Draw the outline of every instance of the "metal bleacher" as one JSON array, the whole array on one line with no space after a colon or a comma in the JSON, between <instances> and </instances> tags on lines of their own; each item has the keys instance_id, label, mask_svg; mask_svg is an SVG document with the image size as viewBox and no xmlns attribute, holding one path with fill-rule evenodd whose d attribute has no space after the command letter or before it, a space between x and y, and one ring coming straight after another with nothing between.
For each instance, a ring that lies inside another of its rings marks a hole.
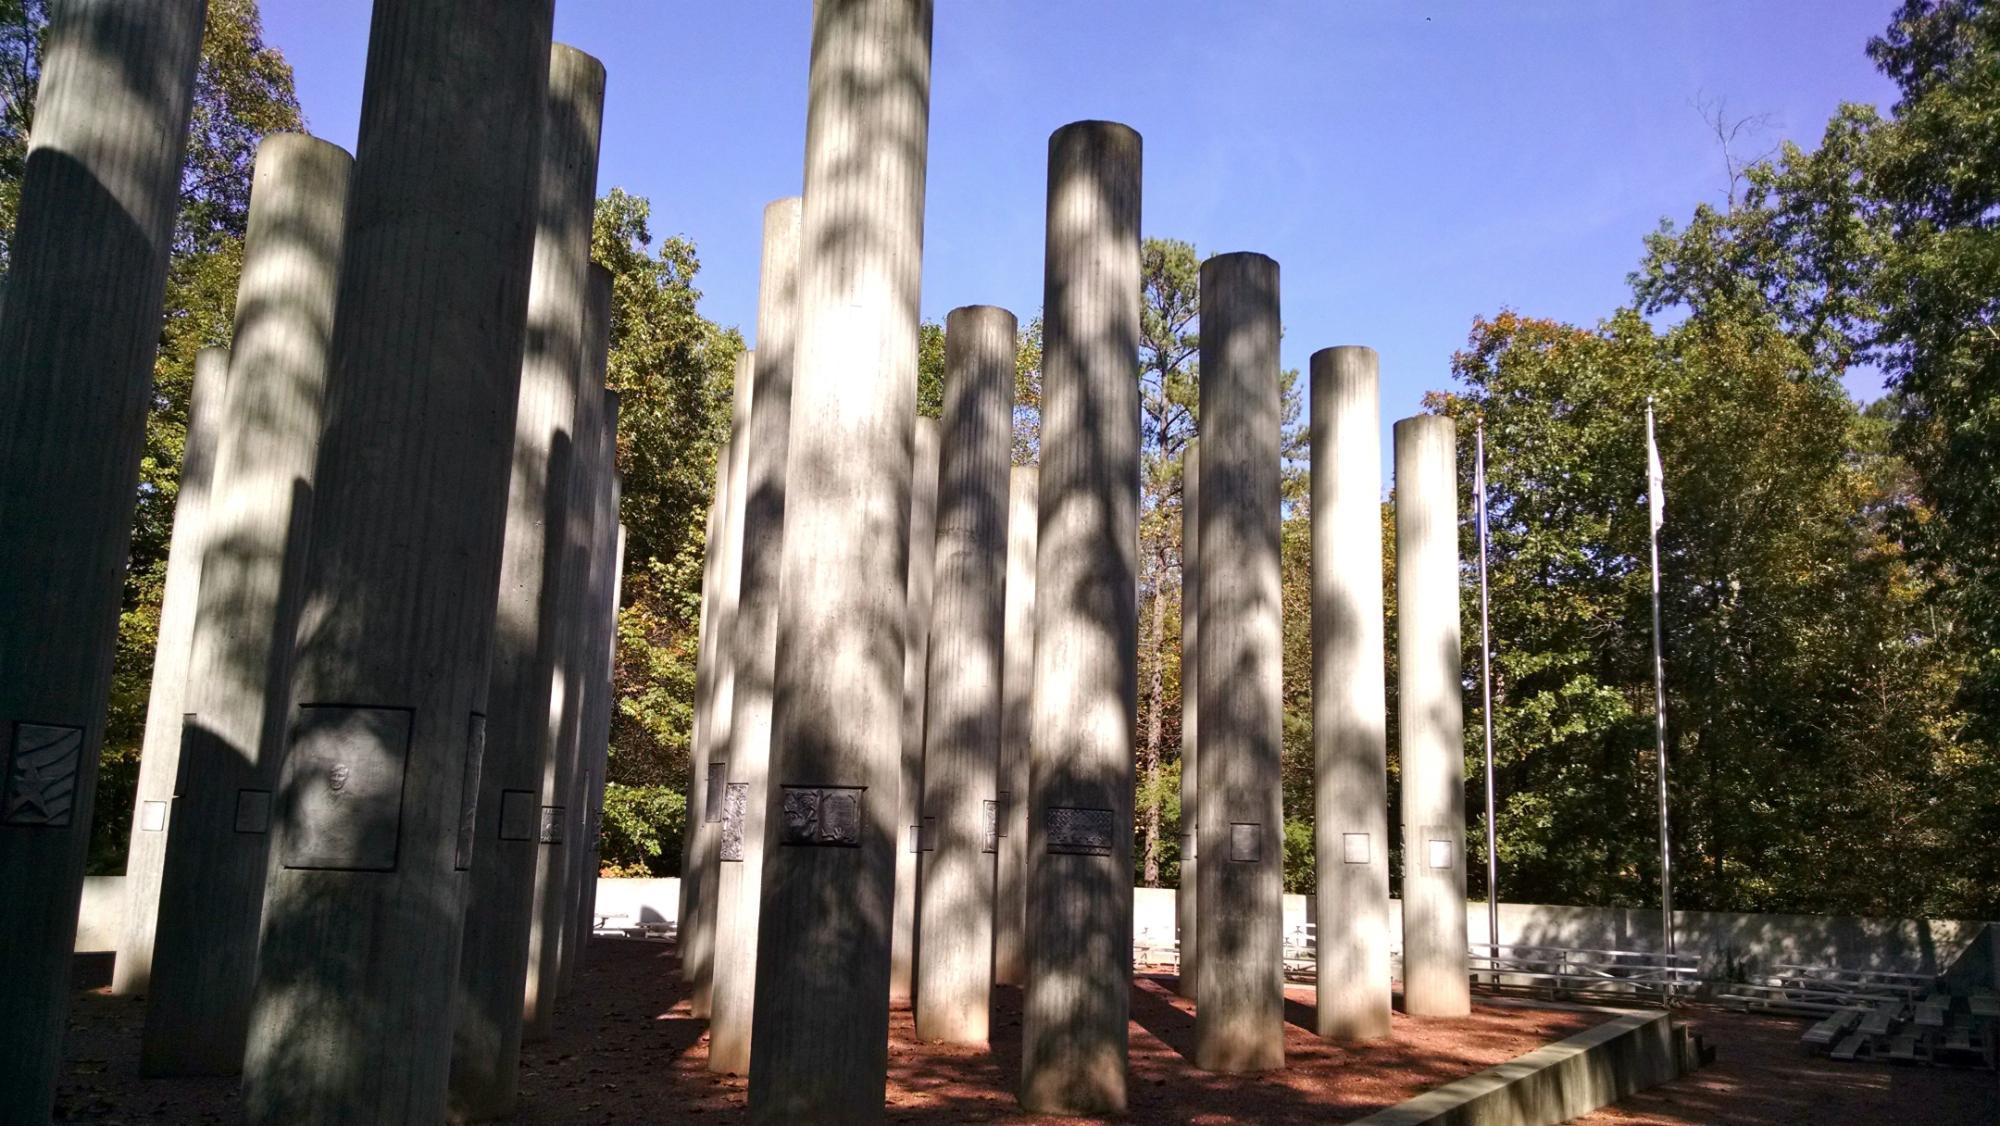
<instances>
[{"instance_id":1,"label":"metal bleacher","mask_svg":"<svg viewBox=\"0 0 2000 1126\"><path fill-rule=\"evenodd\" d=\"M2000 998L1988 987L1976 987L1963 994L1951 992L1937 975L1801 964L1779 964L1771 975L1725 986L1717 996L1723 1003L1748 1011L1818 1018L1800 1037L1803 1049L1838 1060L1879 1059L1908 1064L1929 1063L1994 1068L2000 1033Z\"/></svg>"}]
</instances>

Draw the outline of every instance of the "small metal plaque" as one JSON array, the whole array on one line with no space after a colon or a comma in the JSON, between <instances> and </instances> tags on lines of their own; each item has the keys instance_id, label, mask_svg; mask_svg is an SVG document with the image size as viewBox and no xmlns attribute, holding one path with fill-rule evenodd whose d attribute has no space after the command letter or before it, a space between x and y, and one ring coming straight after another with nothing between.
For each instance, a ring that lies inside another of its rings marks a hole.
<instances>
[{"instance_id":1,"label":"small metal plaque","mask_svg":"<svg viewBox=\"0 0 2000 1126\"><path fill-rule=\"evenodd\" d=\"M921 850L921 825L910 825L908 837L909 844L908 849L911 854L918 854Z\"/></svg>"},{"instance_id":2,"label":"small metal plaque","mask_svg":"<svg viewBox=\"0 0 2000 1126\"><path fill-rule=\"evenodd\" d=\"M455 851L455 870L468 870L471 865L474 847L487 717L479 713L470 713L467 742L462 770L458 828Z\"/></svg>"},{"instance_id":3,"label":"small metal plaque","mask_svg":"<svg viewBox=\"0 0 2000 1126\"><path fill-rule=\"evenodd\" d=\"M270 824L271 803L272 795L270 791L258 789L241 789L238 793L235 815L234 830L238 833L260 835L268 832Z\"/></svg>"},{"instance_id":4,"label":"small metal plaque","mask_svg":"<svg viewBox=\"0 0 2000 1126\"><path fill-rule=\"evenodd\" d=\"M497 839L504 841L532 841L537 840L538 796L534 791L511 789L501 791L497 835Z\"/></svg>"},{"instance_id":5,"label":"small metal plaque","mask_svg":"<svg viewBox=\"0 0 2000 1126\"><path fill-rule=\"evenodd\" d=\"M1342 837L1343 849L1343 861L1347 864L1370 864L1372 859L1371 839L1369 833L1344 833Z\"/></svg>"},{"instance_id":6,"label":"small metal plaque","mask_svg":"<svg viewBox=\"0 0 2000 1126\"><path fill-rule=\"evenodd\" d=\"M726 776L726 762L711 762L708 767L705 798L704 821L708 823L718 823L723 819L722 806L724 799Z\"/></svg>"},{"instance_id":7,"label":"small metal plaque","mask_svg":"<svg viewBox=\"0 0 2000 1126\"><path fill-rule=\"evenodd\" d=\"M1111 855L1114 838L1114 820L1112 810L1051 806L1046 809L1047 851L1051 853L1102 856Z\"/></svg>"},{"instance_id":8,"label":"small metal plaque","mask_svg":"<svg viewBox=\"0 0 2000 1126\"><path fill-rule=\"evenodd\" d=\"M58 828L70 826L74 807L77 774L82 760L83 728L22 722L16 724L4 789L0 789L0 824Z\"/></svg>"},{"instance_id":9,"label":"small metal plaque","mask_svg":"<svg viewBox=\"0 0 2000 1126\"><path fill-rule=\"evenodd\" d=\"M305 869L392 871L397 867L402 793L413 719L409 708L303 705L298 708L284 770L283 790L291 812L284 826L281 860L286 868Z\"/></svg>"},{"instance_id":10,"label":"small metal plaque","mask_svg":"<svg viewBox=\"0 0 2000 1126\"><path fill-rule=\"evenodd\" d=\"M541 806L540 811L540 821L538 839L541 844L550 845L561 845L564 840L563 830L564 826L564 806Z\"/></svg>"},{"instance_id":11,"label":"small metal plaque","mask_svg":"<svg viewBox=\"0 0 2000 1126\"><path fill-rule=\"evenodd\" d=\"M140 824L141 830L147 832L163 832L167 822L168 803L164 801L146 801L141 803Z\"/></svg>"},{"instance_id":12,"label":"small metal plaque","mask_svg":"<svg viewBox=\"0 0 2000 1126\"><path fill-rule=\"evenodd\" d=\"M864 787L810 787L784 786L782 793L782 843L792 845L859 847L861 843L861 803Z\"/></svg>"},{"instance_id":13,"label":"small metal plaque","mask_svg":"<svg viewBox=\"0 0 2000 1126\"><path fill-rule=\"evenodd\" d=\"M1261 863L1261 825L1257 823L1232 823L1230 827L1231 862Z\"/></svg>"},{"instance_id":14,"label":"small metal plaque","mask_svg":"<svg viewBox=\"0 0 2000 1126\"><path fill-rule=\"evenodd\" d=\"M723 805L723 814L720 847L720 859L724 861L741 862L744 858L744 832L750 784L739 782L727 783Z\"/></svg>"},{"instance_id":15,"label":"small metal plaque","mask_svg":"<svg viewBox=\"0 0 2000 1126\"><path fill-rule=\"evenodd\" d=\"M996 825L996 835L1001 838L1009 837L1007 826L1013 814L1012 794L1008 791L999 791L997 797L997 808L995 814Z\"/></svg>"},{"instance_id":16,"label":"small metal plaque","mask_svg":"<svg viewBox=\"0 0 2000 1126\"><path fill-rule=\"evenodd\" d=\"M1440 839L1428 839L1426 853L1427 867L1440 870L1447 870L1454 867L1454 850L1452 841Z\"/></svg>"},{"instance_id":17,"label":"small metal plaque","mask_svg":"<svg viewBox=\"0 0 2000 1126\"><path fill-rule=\"evenodd\" d=\"M982 853L997 853L997 842L999 834L998 815L998 802L993 800L982 801L983 827L983 836Z\"/></svg>"}]
</instances>

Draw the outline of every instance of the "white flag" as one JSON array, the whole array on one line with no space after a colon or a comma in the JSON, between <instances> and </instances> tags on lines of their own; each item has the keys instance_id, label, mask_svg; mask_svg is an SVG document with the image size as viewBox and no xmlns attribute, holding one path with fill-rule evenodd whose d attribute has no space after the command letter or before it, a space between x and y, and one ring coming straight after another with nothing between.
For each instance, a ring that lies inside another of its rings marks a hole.
<instances>
[{"instance_id":1,"label":"white flag","mask_svg":"<svg viewBox=\"0 0 2000 1126\"><path fill-rule=\"evenodd\" d=\"M1654 426L1652 409L1649 402L1647 418L1648 462L1648 481L1649 503L1652 531L1657 533L1664 523L1664 488L1662 467L1654 435Z\"/></svg>"}]
</instances>

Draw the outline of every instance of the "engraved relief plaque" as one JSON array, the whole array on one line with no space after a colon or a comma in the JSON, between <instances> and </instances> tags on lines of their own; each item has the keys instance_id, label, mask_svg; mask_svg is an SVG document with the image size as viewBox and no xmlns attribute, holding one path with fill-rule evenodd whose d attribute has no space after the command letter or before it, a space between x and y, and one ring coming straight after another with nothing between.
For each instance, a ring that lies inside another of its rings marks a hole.
<instances>
[{"instance_id":1,"label":"engraved relief plaque","mask_svg":"<svg viewBox=\"0 0 2000 1126\"><path fill-rule=\"evenodd\" d=\"M501 791L497 838L503 841L533 841L537 839L537 825L539 809L537 793L529 790L511 789Z\"/></svg>"},{"instance_id":2,"label":"engraved relief plaque","mask_svg":"<svg viewBox=\"0 0 2000 1126\"><path fill-rule=\"evenodd\" d=\"M705 798L704 821L708 823L719 823L723 818L722 807L726 777L726 762L711 762L708 767Z\"/></svg>"},{"instance_id":3,"label":"engraved relief plaque","mask_svg":"<svg viewBox=\"0 0 2000 1126\"><path fill-rule=\"evenodd\" d=\"M720 860L725 861L741 862L744 858L744 833L749 787L748 783L735 782L727 784L724 800L720 849Z\"/></svg>"},{"instance_id":4,"label":"engraved relief plaque","mask_svg":"<svg viewBox=\"0 0 2000 1126\"><path fill-rule=\"evenodd\" d=\"M76 778L82 759L83 728L22 722L15 725L4 787L0 787L0 824L59 828L71 825L75 798Z\"/></svg>"},{"instance_id":5,"label":"engraved relief plaque","mask_svg":"<svg viewBox=\"0 0 2000 1126\"><path fill-rule=\"evenodd\" d=\"M1114 823L1112 810L1051 806L1046 811L1047 850L1051 853L1102 856L1110 856L1114 839Z\"/></svg>"},{"instance_id":6,"label":"engraved relief plaque","mask_svg":"<svg viewBox=\"0 0 2000 1126\"><path fill-rule=\"evenodd\" d=\"M546 845L560 845L564 842L563 827L565 809L561 806L541 806L540 811L540 822L538 836L539 842Z\"/></svg>"},{"instance_id":7,"label":"engraved relief plaque","mask_svg":"<svg viewBox=\"0 0 2000 1126\"><path fill-rule=\"evenodd\" d=\"M784 786L782 790L782 812L781 843L791 845L859 847L861 843L861 800L864 787L816 787Z\"/></svg>"},{"instance_id":8,"label":"engraved relief plaque","mask_svg":"<svg viewBox=\"0 0 2000 1126\"><path fill-rule=\"evenodd\" d=\"M1013 813L1013 805L1011 792L1002 790L998 792L995 817L997 825L996 835L1001 838L1008 837L1007 825Z\"/></svg>"},{"instance_id":9,"label":"engraved relief plaque","mask_svg":"<svg viewBox=\"0 0 2000 1126\"><path fill-rule=\"evenodd\" d=\"M234 832L257 835L268 832L270 823L271 801L271 791L258 789L241 789L238 793L234 824Z\"/></svg>"},{"instance_id":10,"label":"engraved relief plaque","mask_svg":"<svg viewBox=\"0 0 2000 1126\"><path fill-rule=\"evenodd\" d=\"M1451 841L1440 839L1427 839L1426 857L1427 867L1431 869L1446 870L1454 867L1454 849Z\"/></svg>"},{"instance_id":11,"label":"engraved relief plaque","mask_svg":"<svg viewBox=\"0 0 2000 1126\"><path fill-rule=\"evenodd\" d=\"M486 716L471 712L465 756L462 765L458 828L455 852L455 870L469 870L474 846L486 727Z\"/></svg>"},{"instance_id":12,"label":"engraved relief plaque","mask_svg":"<svg viewBox=\"0 0 2000 1126\"><path fill-rule=\"evenodd\" d=\"M1369 833L1345 833L1342 835L1344 864L1370 864L1372 857L1371 841Z\"/></svg>"},{"instance_id":13,"label":"engraved relief plaque","mask_svg":"<svg viewBox=\"0 0 2000 1126\"><path fill-rule=\"evenodd\" d=\"M168 803L164 801L147 801L142 803L140 819L140 827L143 832L161 832L166 828Z\"/></svg>"},{"instance_id":14,"label":"engraved relief plaque","mask_svg":"<svg viewBox=\"0 0 2000 1126\"><path fill-rule=\"evenodd\" d=\"M991 800L982 801L983 827L983 836L982 853L997 853L997 840L999 835L999 823L998 818L999 802Z\"/></svg>"},{"instance_id":15,"label":"engraved relief plaque","mask_svg":"<svg viewBox=\"0 0 2000 1126\"><path fill-rule=\"evenodd\" d=\"M293 813L286 821L281 854L284 866L297 869L392 871L397 866L402 792L413 718L410 709L304 704L297 709L281 787Z\"/></svg>"},{"instance_id":16,"label":"engraved relief plaque","mask_svg":"<svg viewBox=\"0 0 2000 1126\"><path fill-rule=\"evenodd\" d=\"M1261 825L1256 823L1232 823L1230 827L1231 861L1255 863L1261 861Z\"/></svg>"}]
</instances>

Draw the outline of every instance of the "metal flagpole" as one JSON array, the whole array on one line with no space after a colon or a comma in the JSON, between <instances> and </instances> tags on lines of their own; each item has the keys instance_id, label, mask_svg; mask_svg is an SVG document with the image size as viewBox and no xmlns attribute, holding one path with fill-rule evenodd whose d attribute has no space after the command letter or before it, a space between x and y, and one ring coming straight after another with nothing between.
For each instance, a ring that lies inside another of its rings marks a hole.
<instances>
[{"instance_id":1,"label":"metal flagpole","mask_svg":"<svg viewBox=\"0 0 2000 1126\"><path fill-rule=\"evenodd\" d=\"M1480 595L1481 660L1483 703L1486 831L1488 890L1489 956L1497 960L1499 944L1496 829L1492 687L1488 581L1488 516L1483 419L1481 415L1476 426L1475 490L1477 494L1478 564Z\"/></svg>"},{"instance_id":2,"label":"metal flagpole","mask_svg":"<svg viewBox=\"0 0 2000 1126\"><path fill-rule=\"evenodd\" d=\"M1662 919L1665 952L1671 956L1675 951L1672 897L1672 876L1669 825L1667 727L1662 644L1658 534L1664 519L1664 481L1655 436L1653 398L1648 396L1646 415L1648 452L1648 488L1651 553L1651 582L1656 721L1655 725L1658 785L1658 813L1661 869Z\"/></svg>"}]
</instances>

